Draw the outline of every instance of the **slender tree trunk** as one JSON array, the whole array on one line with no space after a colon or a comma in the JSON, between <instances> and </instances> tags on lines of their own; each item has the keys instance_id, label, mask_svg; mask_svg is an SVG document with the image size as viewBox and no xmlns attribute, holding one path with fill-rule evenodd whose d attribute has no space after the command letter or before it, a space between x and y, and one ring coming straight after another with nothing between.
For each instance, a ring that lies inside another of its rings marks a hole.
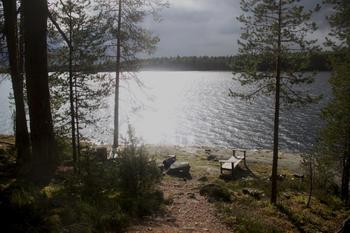
<instances>
[{"instance_id":1,"label":"slender tree trunk","mask_svg":"<svg viewBox=\"0 0 350 233\"><path fill-rule=\"evenodd\" d=\"M47 45L47 25L48 11L47 0L27 1L23 1L24 32L25 52L25 67L27 82L26 82L29 108L32 150L32 154L29 166L30 170L26 178L31 181L43 184L48 182L54 173L56 166L56 151L50 103L50 98L48 80Z\"/></svg>"},{"instance_id":2,"label":"slender tree trunk","mask_svg":"<svg viewBox=\"0 0 350 233\"><path fill-rule=\"evenodd\" d=\"M121 59L121 24L122 4L122 0L119 0L118 5L118 16L117 37L117 47L116 68L116 76L115 97L115 101L114 122L114 132L113 149L114 155L119 145L119 86L121 67L120 61Z\"/></svg>"},{"instance_id":3,"label":"slender tree trunk","mask_svg":"<svg viewBox=\"0 0 350 233\"><path fill-rule=\"evenodd\" d=\"M276 71L275 104L274 129L273 144L273 154L272 175L271 198L271 202L272 204L276 204L277 200L277 182L278 160L279 137L279 126L280 104L280 84L281 62L281 23L282 5L281 0L279 1L278 20L278 31L277 52L276 67Z\"/></svg>"},{"instance_id":4,"label":"slender tree trunk","mask_svg":"<svg viewBox=\"0 0 350 233\"><path fill-rule=\"evenodd\" d=\"M10 71L15 103L16 110L15 114L15 134L17 154L17 162L20 167L30 155L30 143L27 125L25 109L23 87L23 75L21 67L20 51L21 41L18 40L17 13L16 0L2 0L3 4L4 11L5 25L5 34L7 42L7 46L9 55Z\"/></svg>"},{"instance_id":5,"label":"slender tree trunk","mask_svg":"<svg viewBox=\"0 0 350 233\"><path fill-rule=\"evenodd\" d=\"M70 16L69 31L69 45L68 43L69 49L69 90L70 106L71 126L72 147L72 152L74 164L74 169L76 173L77 170L77 154L76 137L75 132L76 134L75 123L75 114L74 103L73 82L73 55L72 34L72 20Z\"/></svg>"},{"instance_id":6,"label":"slender tree trunk","mask_svg":"<svg viewBox=\"0 0 350 233\"><path fill-rule=\"evenodd\" d=\"M23 0L21 0L20 3L21 3L20 14L20 18L19 41L19 70L21 77L22 75L22 79L24 82L24 74L25 76L24 67L24 34L23 36L24 30L24 22L23 13L23 9L22 4L23 6Z\"/></svg>"},{"instance_id":7,"label":"slender tree trunk","mask_svg":"<svg viewBox=\"0 0 350 233\"><path fill-rule=\"evenodd\" d=\"M74 82L75 100L75 112L76 128L77 146L77 160L80 161L81 150L80 143L80 134L79 117L79 107L78 103L79 101L79 97L77 85L77 77L74 78Z\"/></svg>"},{"instance_id":8,"label":"slender tree trunk","mask_svg":"<svg viewBox=\"0 0 350 233\"><path fill-rule=\"evenodd\" d=\"M309 158L309 173L310 179L309 194L307 203L306 207L309 208L311 205L311 201L313 189L313 157L310 153Z\"/></svg>"},{"instance_id":9,"label":"slender tree trunk","mask_svg":"<svg viewBox=\"0 0 350 233\"><path fill-rule=\"evenodd\" d=\"M342 180L341 187L341 197L345 204L348 205L349 203L349 185L350 167L350 157L349 152L345 152L344 154L343 163Z\"/></svg>"}]
</instances>

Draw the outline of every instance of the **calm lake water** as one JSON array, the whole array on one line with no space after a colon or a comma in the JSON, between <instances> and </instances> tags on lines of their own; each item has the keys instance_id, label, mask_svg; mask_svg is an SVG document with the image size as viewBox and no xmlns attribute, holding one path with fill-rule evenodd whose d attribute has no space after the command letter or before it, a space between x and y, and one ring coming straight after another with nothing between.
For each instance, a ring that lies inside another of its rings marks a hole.
<instances>
[{"instance_id":1,"label":"calm lake water","mask_svg":"<svg viewBox=\"0 0 350 233\"><path fill-rule=\"evenodd\" d=\"M134 79L122 80L120 119L121 132L124 136L129 123L135 128L137 136L142 138L144 143L178 145L203 145L225 147L233 147L254 149L259 148L271 148L272 144L273 112L273 102L271 97L260 97L250 103L228 96L229 88L236 90L241 90L240 85L232 80L232 72L178 72L170 71L166 72L144 71L137 73L139 80L144 84L141 88ZM321 107L331 98L331 92L328 82L330 73L325 72L317 74L315 83L309 87L311 93L325 95L320 103L301 108L283 109L281 114L280 139L280 148L287 150L305 150L311 147L315 140L318 131L322 125L319 115ZM100 143L111 143L113 132L113 96L105 100L105 104L95 114L103 118L98 122L98 127L90 127L83 130L84 135ZM0 134L10 134L13 130L11 118L13 108L10 104L8 98L11 88L10 81L5 81L0 84Z\"/></svg>"}]
</instances>

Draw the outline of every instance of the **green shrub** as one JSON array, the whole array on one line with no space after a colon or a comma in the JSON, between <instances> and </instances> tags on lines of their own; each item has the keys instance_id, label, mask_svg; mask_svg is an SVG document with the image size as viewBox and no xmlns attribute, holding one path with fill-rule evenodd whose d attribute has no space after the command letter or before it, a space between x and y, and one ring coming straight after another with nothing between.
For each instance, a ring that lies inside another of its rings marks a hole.
<instances>
[{"instance_id":1,"label":"green shrub","mask_svg":"<svg viewBox=\"0 0 350 233\"><path fill-rule=\"evenodd\" d=\"M262 219L258 218L253 218L248 215L244 214L245 215L241 215L237 216L236 220L237 224L237 228L238 232L245 233L280 233L284 232L284 231L276 226L273 225L268 223L265 223Z\"/></svg>"},{"instance_id":2,"label":"green shrub","mask_svg":"<svg viewBox=\"0 0 350 233\"><path fill-rule=\"evenodd\" d=\"M118 189L120 193L123 208L130 213L137 216L142 216L150 214L159 209L164 202L163 192L157 191L157 187L160 182L162 177L161 172L156 163L147 153L144 146L137 146L137 140L134 135L133 129L129 127L128 135L129 137L125 144L124 149L119 152L117 175L118 181Z\"/></svg>"},{"instance_id":3,"label":"green shrub","mask_svg":"<svg viewBox=\"0 0 350 233\"><path fill-rule=\"evenodd\" d=\"M0 194L0 211L2 220L1 231L4 232L51 232L52 230L50 224L46 221L47 211L47 204L44 198L37 189L31 187L27 187L23 185L14 184L8 188Z\"/></svg>"},{"instance_id":4,"label":"green shrub","mask_svg":"<svg viewBox=\"0 0 350 233\"><path fill-rule=\"evenodd\" d=\"M35 186L29 187L25 184L15 184L0 193L0 213L5 224L1 226L2 232L124 232L129 223L140 217L152 214L160 209L164 202L163 192L156 190L162 176L154 160L150 159L143 146L137 146L136 139L130 130L130 137L124 148L120 151L118 159L103 161L96 159L92 147L82 151L79 164L79 172L67 171L60 172L48 186L41 188ZM61 161L69 159L70 149L65 140L60 140L62 154Z\"/></svg>"},{"instance_id":5,"label":"green shrub","mask_svg":"<svg viewBox=\"0 0 350 233\"><path fill-rule=\"evenodd\" d=\"M138 140L135 136L134 130L129 126L128 134L128 138L125 142L124 148L119 152L119 167L117 176L119 180L119 187L122 192L129 196L137 196L154 191L160 182L161 178L161 172L157 165L155 160L150 157L146 150L144 146L138 146Z\"/></svg>"},{"instance_id":6,"label":"green shrub","mask_svg":"<svg viewBox=\"0 0 350 233\"><path fill-rule=\"evenodd\" d=\"M211 202L218 201L229 202L231 201L231 197L230 193L228 189L221 185L215 184L208 184L200 188L200 194L203 195L207 196L209 201Z\"/></svg>"}]
</instances>

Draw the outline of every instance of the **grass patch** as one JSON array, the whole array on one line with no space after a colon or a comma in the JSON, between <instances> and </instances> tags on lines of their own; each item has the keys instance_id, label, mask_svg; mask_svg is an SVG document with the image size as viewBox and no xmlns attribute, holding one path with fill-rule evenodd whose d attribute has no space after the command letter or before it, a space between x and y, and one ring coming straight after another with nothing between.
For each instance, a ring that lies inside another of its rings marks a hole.
<instances>
[{"instance_id":1,"label":"grass patch","mask_svg":"<svg viewBox=\"0 0 350 233\"><path fill-rule=\"evenodd\" d=\"M210 202L218 201L229 202L231 201L231 195L228 189L224 186L216 184L209 184L202 186L200 189L200 194L203 195L207 196L207 197Z\"/></svg>"}]
</instances>

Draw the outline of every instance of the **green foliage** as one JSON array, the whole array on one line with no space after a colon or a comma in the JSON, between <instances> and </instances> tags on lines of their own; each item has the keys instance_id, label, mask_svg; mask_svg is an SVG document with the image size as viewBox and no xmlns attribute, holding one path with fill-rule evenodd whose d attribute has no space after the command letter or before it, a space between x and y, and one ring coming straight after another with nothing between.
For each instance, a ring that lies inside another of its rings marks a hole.
<instances>
[{"instance_id":1,"label":"green foliage","mask_svg":"<svg viewBox=\"0 0 350 233\"><path fill-rule=\"evenodd\" d=\"M334 52L334 56L331 57L331 61L333 70L330 82L333 93L333 98L322 111L322 117L325 122L325 126L320 133L320 139L317 148L319 155L317 159L319 166L319 174L323 173L337 175L341 175L341 189L340 193L344 202L348 202L349 198L350 160L350 82L349 78L350 72L350 24L348 19L350 15L350 5L348 1L340 0L327 0L326 3L330 4L333 8L333 13L328 19L332 27L330 34L331 38L327 38L327 44ZM330 180L323 176L323 183L327 184L326 188L334 184L335 180Z\"/></svg>"},{"instance_id":2,"label":"green foliage","mask_svg":"<svg viewBox=\"0 0 350 233\"><path fill-rule=\"evenodd\" d=\"M333 9L332 15L328 16L328 20L331 26L331 31L330 36L337 39L337 42L333 41L329 38L327 38L327 45L332 46L333 50L339 52L343 52L341 51L343 47L348 47L350 44L350 23L348 19L350 14L350 5L349 1L345 0L326 0L324 1L326 4L330 4Z\"/></svg>"},{"instance_id":3,"label":"green foliage","mask_svg":"<svg viewBox=\"0 0 350 233\"><path fill-rule=\"evenodd\" d=\"M46 207L48 206L46 200L40 192L38 188L24 184L17 184L15 183L4 191L0 193L0 211L2 218L2 223L1 230L4 232L51 232L51 225L47 222L46 217L48 213Z\"/></svg>"},{"instance_id":4,"label":"green foliage","mask_svg":"<svg viewBox=\"0 0 350 233\"><path fill-rule=\"evenodd\" d=\"M110 76L106 74L97 73L96 67L104 57L107 49L105 32L108 25L103 24L102 15L101 11L94 6L89 0L70 0L58 1L52 1L50 12L53 18L61 30L61 34L53 23L49 23L49 40L54 46L50 47L49 59L51 66L56 72L50 74L50 84L52 97L53 115L57 133L62 136L71 136L71 116L73 116L77 131L75 135L79 134L79 130L89 125L96 125L101 117L90 113L100 108L103 102L103 98L109 94L112 87L110 84ZM67 38L63 41L63 34ZM97 126L94 130L100 130ZM67 104L72 101L71 105Z\"/></svg>"},{"instance_id":5,"label":"green foliage","mask_svg":"<svg viewBox=\"0 0 350 233\"><path fill-rule=\"evenodd\" d=\"M6 224L1 227L7 232L124 232L126 227L136 219L144 216L153 214L161 208L164 202L163 193L156 189L162 177L160 171L153 160L148 156L143 147L139 147L134 136L131 134L118 159L104 160L98 159L92 147L83 149L78 173L73 172L68 163L61 164L65 169L57 171L55 179L47 186L42 188L15 183L5 189L0 195L0 212ZM68 145L63 140L61 144L63 151L67 150Z\"/></svg>"},{"instance_id":6,"label":"green foliage","mask_svg":"<svg viewBox=\"0 0 350 233\"><path fill-rule=\"evenodd\" d=\"M239 232L244 233L280 233L284 232L283 229L265 222L261 219L253 218L247 214L245 215L241 215L237 216L236 220L238 225L237 228Z\"/></svg>"},{"instance_id":7,"label":"green foliage","mask_svg":"<svg viewBox=\"0 0 350 233\"><path fill-rule=\"evenodd\" d=\"M269 206L257 206L251 207L250 204L256 204L256 200L250 199L250 202L247 202L247 204L242 204L238 206L220 205L216 205L219 209L221 217L226 224L230 226L234 229L234 232L245 233L252 233L250 232L259 233L272 233L287 232L289 225L282 227L284 223L282 221L278 222L271 216L271 210L273 215L274 210ZM264 212L258 212L258 207L260 211L266 211Z\"/></svg>"},{"instance_id":8,"label":"green foliage","mask_svg":"<svg viewBox=\"0 0 350 233\"><path fill-rule=\"evenodd\" d=\"M150 214L155 210L159 208L164 201L163 194L157 190L157 186L162 178L160 170L157 166L155 160L151 159L143 146L137 146L137 139L134 134L134 130L129 125L128 136L128 140L126 140L125 145L121 152L118 153L118 170L117 174L118 180L118 185L124 205L123 206L126 210L140 216Z\"/></svg>"},{"instance_id":9,"label":"green foliage","mask_svg":"<svg viewBox=\"0 0 350 233\"><path fill-rule=\"evenodd\" d=\"M333 59L333 65L334 71L330 80L330 85L331 83L334 98L331 101L322 111L322 116L325 121L326 125L321 134L321 139L324 144L323 145L328 153L334 154L336 156L342 156L343 153L348 150L350 126L350 79L349 81L350 69L349 65L350 59L350 54L348 53L341 61L337 59Z\"/></svg>"},{"instance_id":10,"label":"green foliage","mask_svg":"<svg viewBox=\"0 0 350 233\"><path fill-rule=\"evenodd\" d=\"M276 79L281 79L280 91L282 100L281 104L286 105L297 104L297 105L309 103L315 100L315 98L307 94L303 85L312 83L313 79L314 73L305 74L300 71L305 71L309 64L310 58L314 53L318 51L318 47L314 45L316 41L307 39L306 34L316 31L316 25L309 21L313 12L304 10L304 7L296 0L267 1L245 0L241 0L241 8L244 14L237 18L243 25L243 31L239 42L240 63L239 65L242 73L237 74L235 79L240 82L242 86L252 87L248 94L231 91L231 95L250 100L259 94L269 96L276 92ZM282 71L278 78L276 77L278 68ZM265 69L260 69L262 65Z\"/></svg>"},{"instance_id":11,"label":"green foliage","mask_svg":"<svg viewBox=\"0 0 350 233\"><path fill-rule=\"evenodd\" d=\"M154 191L161 178L161 174L160 170L157 166L156 162L150 158L143 146L137 147L136 143L136 139L133 134L132 129L129 128L129 143L125 147L118 155L119 164L118 177L120 181L120 188L124 191L126 195L131 196L137 196L150 192Z\"/></svg>"},{"instance_id":12,"label":"green foliage","mask_svg":"<svg viewBox=\"0 0 350 233\"><path fill-rule=\"evenodd\" d=\"M212 202L217 201L230 202L231 200L231 195L227 188L224 186L217 184L207 184L200 188L200 194L203 195L207 196L209 201Z\"/></svg>"},{"instance_id":13,"label":"green foliage","mask_svg":"<svg viewBox=\"0 0 350 233\"><path fill-rule=\"evenodd\" d=\"M151 54L156 50L156 45L159 41L158 37L154 35L151 31L143 27L141 23L145 18L147 16L153 16L156 21L160 18L158 14L162 8L167 7L167 2L164 0L122 0L121 31L121 38L118 38L118 13L119 0L95 0L103 13L103 23L109 26L105 32L108 36L109 44L115 49L117 39L120 39L121 45L121 71L129 70L133 70L137 68L137 63L133 62L138 54Z\"/></svg>"}]
</instances>

